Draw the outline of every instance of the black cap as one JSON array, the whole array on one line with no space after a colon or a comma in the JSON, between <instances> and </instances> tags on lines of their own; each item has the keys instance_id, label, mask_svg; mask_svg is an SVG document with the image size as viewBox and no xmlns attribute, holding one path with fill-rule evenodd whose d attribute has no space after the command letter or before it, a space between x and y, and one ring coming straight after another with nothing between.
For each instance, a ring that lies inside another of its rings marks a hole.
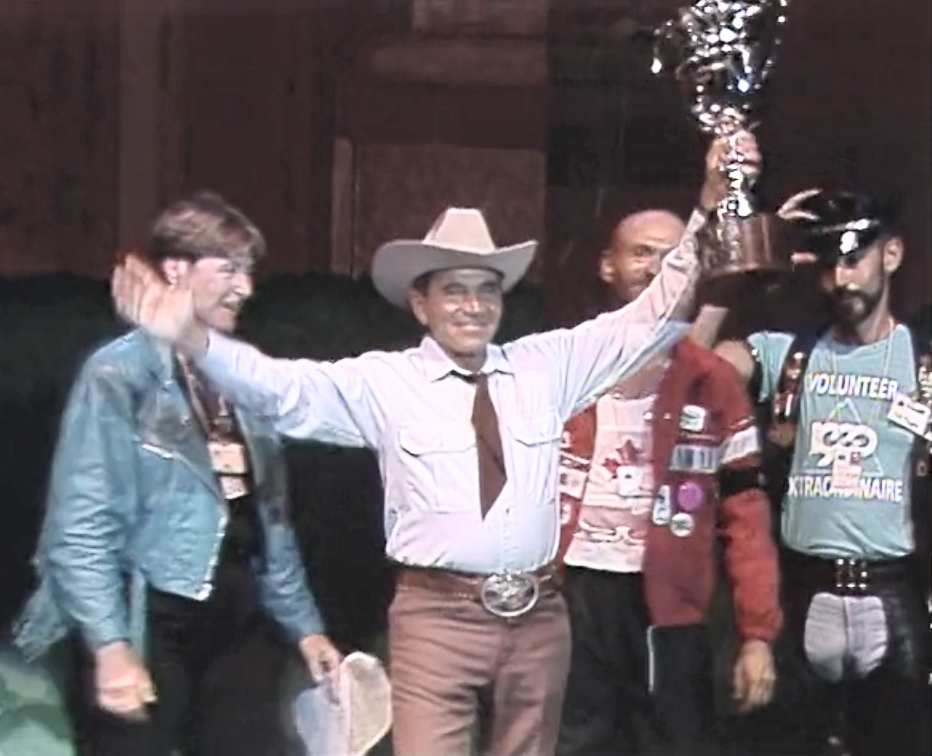
<instances>
[{"instance_id":1,"label":"black cap","mask_svg":"<svg viewBox=\"0 0 932 756\"><path fill-rule=\"evenodd\" d=\"M842 258L857 259L858 255L883 235L891 231L898 215L897 203L891 199L880 199L861 191L822 191L801 201L797 208L815 216L815 219L797 219L792 222L802 233L807 251L813 253L821 264L833 266Z\"/></svg>"}]
</instances>

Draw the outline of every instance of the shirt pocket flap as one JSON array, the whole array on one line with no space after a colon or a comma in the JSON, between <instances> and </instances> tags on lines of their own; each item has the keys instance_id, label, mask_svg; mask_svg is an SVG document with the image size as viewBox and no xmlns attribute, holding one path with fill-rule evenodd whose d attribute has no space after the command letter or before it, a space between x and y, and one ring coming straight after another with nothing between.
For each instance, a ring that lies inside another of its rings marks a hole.
<instances>
[{"instance_id":1,"label":"shirt pocket flap","mask_svg":"<svg viewBox=\"0 0 932 756\"><path fill-rule=\"evenodd\" d=\"M540 414L520 416L513 418L508 422L511 433L518 442L528 446L535 446L559 441L562 436L563 425L557 412L548 412Z\"/></svg>"},{"instance_id":2,"label":"shirt pocket flap","mask_svg":"<svg viewBox=\"0 0 932 756\"><path fill-rule=\"evenodd\" d=\"M450 453L466 451L475 445L475 433L471 426L458 426L454 424L424 423L403 426L399 432L399 443L403 450L414 456L436 453Z\"/></svg>"}]
</instances>

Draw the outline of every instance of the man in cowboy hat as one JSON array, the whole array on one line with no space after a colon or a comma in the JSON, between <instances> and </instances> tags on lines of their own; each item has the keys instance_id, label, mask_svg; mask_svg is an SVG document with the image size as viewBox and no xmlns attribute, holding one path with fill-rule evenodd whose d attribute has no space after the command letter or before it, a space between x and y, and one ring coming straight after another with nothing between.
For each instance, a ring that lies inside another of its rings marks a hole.
<instances>
[{"instance_id":1,"label":"man in cowboy hat","mask_svg":"<svg viewBox=\"0 0 932 756\"><path fill-rule=\"evenodd\" d=\"M833 700L842 702L846 721L841 734L852 756L877 756L888 751L910 756L925 756L931 752L928 686L930 631L925 599L929 589L929 417L932 412L931 345L895 319L890 309L890 283L904 256L904 242L897 230L894 207L864 192L815 190L799 194L780 212L802 231L806 252L832 305L833 315L827 326L809 333L757 332L743 342L723 342L717 349L749 383L755 401L773 403L768 435L775 469L770 486L779 512L785 637L778 640L789 666L781 676L793 685L792 691L778 691L774 706L753 729L770 742L757 742L761 752L819 756L836 722Z\"/></svg>"},{"instance_id":2,"label":"man in cowboy hat","mask_svg":"<svg viewBox=\"0 0 932 756\"><path fill-rule=\"evenodd\" d=\"M700 203L675 250L668 255L657 278L633 304L570 329L532 335L501 347L491 344L502 316L503 294L518 282L531 263L536 242L497 248L478 209L452 208L443 213L422 241L395 241L377 250L372 269L374 285L388 301L410 310L429 331L419 346L400 352L374 352L332 363L274 360L243 344L195 325L183 283L170 290L141 262L131 259L114 272L116 306L128 319L180 346L237 401L273 418L280 433L290 437L372 447L379 455L385 493L386 552L398 566L397 593L388 613L395 751L406 756L459 756L469 753L478 689L489 689L493 707L489 751L496 756L548 756L554 751L569 657L569 626L552 567L559 527L556 498L559 445L564 421L595 397L641 366L679 334L665 328L682 297L691 293L699 270L695 233L726 192L719 167L727 144L717 141L710 149ZM757 147L749 134L732 143L751 173L757 170Z\"/></svg>"}]
</instances>

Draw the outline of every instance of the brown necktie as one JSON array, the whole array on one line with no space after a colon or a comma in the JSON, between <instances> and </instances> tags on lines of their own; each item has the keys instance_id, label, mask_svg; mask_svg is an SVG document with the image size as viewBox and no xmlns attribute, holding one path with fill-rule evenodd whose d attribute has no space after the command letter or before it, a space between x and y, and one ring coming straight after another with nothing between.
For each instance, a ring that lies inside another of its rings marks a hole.
<instances>
[{"instance_id":1,"label":"brown necktie","mask_svg":"<svg viewBox=\"0 0 932 756\"><path fill-rule=\"evenodd\" d=\"M488 390L488 375L480 373L469 376L467 380L476 386L476 391L472 416L472 420L477 439L478 466L479 472L481 513L484 518L503 489L506 479L504 460L497 416Z\"/></svg>"}]
</instances>

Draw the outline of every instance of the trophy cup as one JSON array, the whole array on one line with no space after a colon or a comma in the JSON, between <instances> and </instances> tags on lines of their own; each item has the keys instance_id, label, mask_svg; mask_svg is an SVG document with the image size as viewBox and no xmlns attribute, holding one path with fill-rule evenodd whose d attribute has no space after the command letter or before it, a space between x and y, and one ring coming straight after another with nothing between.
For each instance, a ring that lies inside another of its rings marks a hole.
<instances>
[{"instance_id":1,"label":"trophy cup","mask_svg":"<svg viewBox=\"0 0 932 756\"><path fill-rule=\"evenodd\" d=\"M772 70L779 29L785 22L786 0L698 0L691 6L680 10L678 17L667 22L655 32L653 74L671 68L688 102L690 111L703 133L730 138L740 130L754 128L767 81ZM789 268L789 249L782 239L782 223L774 215L756 213L752 182L742 170L740 159L732 152L722 169L730 189L718 209L706 241L706 263L710 277L755 271L782 271Z\"/></svg>"}]
</instances>

